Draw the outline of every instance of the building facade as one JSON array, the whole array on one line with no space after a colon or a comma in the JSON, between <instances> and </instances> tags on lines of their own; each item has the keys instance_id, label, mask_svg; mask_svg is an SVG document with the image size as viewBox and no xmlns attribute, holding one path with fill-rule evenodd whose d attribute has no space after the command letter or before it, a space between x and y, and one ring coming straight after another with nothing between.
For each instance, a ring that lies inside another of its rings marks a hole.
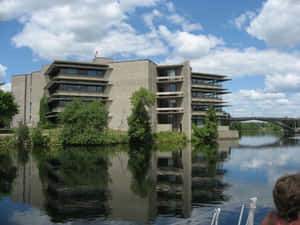
<instances>
[{"instance_id":1,"label":"building facade","mask_svg":"<svg viewBox=\"0 0 300 225\"><path fill-rule=\"evenodd\" d=\"M103 102L109 111L109 127L114 129L123 130L128 130L127 119L131 112L130 98L133 92L143 87L156 94L157 98L156 105L149 110L153 131L162 131L171 130L183 132L190 136L192 123L198 125L202 125L209 105L213 105L216 111L217 116L220 126L227 115L223 110L226 104L222 99L222 95L228 93L227 89L222 87L222 82L229 80L227 76L194 72L191 67L189 61L174 65L159 65L149 60L138 60L114 62L113 59L96 57L92 63L65 61L54 61L51 65L43 66L41 71L32 73L27 75L17 75L12 77L12 91L19 106L19 112L13 119L12 126L15 127L20 123L25 123L31 126L36 126L39 120L39 106L40 100L44 93L47 95L50 112L47 117L55 121L58 113L62 111L65 106L75 98L79 98L83 101L87 102L95 100L99 100Z\"/></svg>"}]
</instances>

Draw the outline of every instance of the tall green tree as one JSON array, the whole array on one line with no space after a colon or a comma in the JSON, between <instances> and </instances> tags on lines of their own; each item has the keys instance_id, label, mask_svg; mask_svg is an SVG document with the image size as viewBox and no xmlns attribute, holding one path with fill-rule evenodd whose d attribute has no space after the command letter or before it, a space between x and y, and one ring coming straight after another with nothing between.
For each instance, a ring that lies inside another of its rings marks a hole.
<instances>
[{"instance_id":1,"label":"tall green tree","mask_svg":"<svg viewBox=\"0 0 300 225\"><path fill-rule=\"evenodd\" d=\"M13 97L12 92L6 92L0 89L0 127L8 127L13 116L17 114L18 112L18 107L16 103L15 102L14 95ZM2 83L0 86L1 86L4 84Z\"/></svg>"},{"instance_id":2,"label":"tall green tree","mask_svg":"<svg viewBox=\"0 0 300 225\"><path fill-rule=\"evenodd\" d=\"M39 119L39 121L38 126L42 128L51 128L55 126L52 122L47 119L46 115L49 111L49 108L46 95L44 93L43 96L40 101Z\"/></svg>"},{"instance_id":3,"label":"tall green tree","mask_svg":"<svg viewBox=\"0 0 300 225\"><path fill-rule=\"evenodd\" d=\"M150 92L146 89L145 88L141 88L137 91L132 94L131 98L132 112L131 114L128 118L128 125L129 127L128 132L131 144L132 143L151 143L152 141L152 134L151 130L150 119L147 109L154 105L156 98L155 94L154 94Z\"/></svg>"},{"instance_id":4,"label":"tall green tree","mask_svg":"<svg viewBox=\"0 0 300 225\"><path fill-rule=\"evenodd\" d=\"M215 111L212 105L209 105L209 108L205 118L204 125L205 126L199 127L193 124L192 127L193 128L192 141L194 145L203 144L209 144L215 142L218 136L217 125L217 120Z\"/></svg>"},{"instance_id":5,"label":"tall green tree","mask_svg":"<svg viewBox=\"0 0 300 225\"><path fill-rule=\"evenodd\" d=\"M82 101L74 99L71 103L67 105L63 112L59 116L60 120L63 126L62 132L60 137L63 143L68 144L80 144L84 145L89 144L98 144L101 133L107 124L108 120L108 112L102 102L98 101L94 101L90 103L83 103Z\"/></svg>"}]
</instances>

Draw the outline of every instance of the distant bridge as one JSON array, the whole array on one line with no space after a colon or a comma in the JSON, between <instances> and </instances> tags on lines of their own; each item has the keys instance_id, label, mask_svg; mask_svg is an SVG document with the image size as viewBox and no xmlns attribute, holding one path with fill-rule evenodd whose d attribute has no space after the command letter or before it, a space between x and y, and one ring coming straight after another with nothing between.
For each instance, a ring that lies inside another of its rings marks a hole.
<instances>
[{"instance_id":1,"label":"distant bridge","mask_svg":"<svg viewBox=\"0 0 300 225\"><path fill-rule=\"evenodd\" d=\"M300 133L300 127L297 127L297 122L299 125L300 121L300 118L279 117L278 117L234 117L230 118L231 122L237 122L254 120L268 122L278 125L284 129L285 134L291 134Z\"/></svg>"}]
</instances>

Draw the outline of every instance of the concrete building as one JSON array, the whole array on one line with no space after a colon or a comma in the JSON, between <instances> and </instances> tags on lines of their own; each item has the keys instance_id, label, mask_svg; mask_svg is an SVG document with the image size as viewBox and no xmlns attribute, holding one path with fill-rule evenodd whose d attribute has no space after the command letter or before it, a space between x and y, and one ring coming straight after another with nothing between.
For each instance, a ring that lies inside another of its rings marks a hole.
<instances>
[{"instance_id":1,"label":"concrete building","mask_svg":"<svg viewBox=\"0 0 300 225\"><path fill-rule=\"evenodd\" d=\"M39 120L39 103L44 91L47 95L50 112L47 116L53 120L57 119L57 114L62 111L65 106L75 98L79 98L86 101L100 100L105 103L110 115L109 127L114 129L127 130L127 118L131 111L130 97L133 92L143 87L156 94L157 98L156 106L150 109L151 124L154 131L159 131L172 130L185 132L189 137L191 133L191 124L202 125L209 105L211 104L215 107L219 124L220 126L227 115L223 110L226 105L221 96L229 92L221 86L222 82L229 80L226 76L213 74L200 73L192 71L189 61L174 65L159 65L149 60L138 60L114 62L113 59L96 57L92 63L65 61L54 61L50 66L43 66L41 71L32 73L27 75L17 75L12 77L12 91L19 106L19 113L13 119L12 126L15 127L21 122L28 124L30 126L36 126Z\"/></svg>"}]
</instances>

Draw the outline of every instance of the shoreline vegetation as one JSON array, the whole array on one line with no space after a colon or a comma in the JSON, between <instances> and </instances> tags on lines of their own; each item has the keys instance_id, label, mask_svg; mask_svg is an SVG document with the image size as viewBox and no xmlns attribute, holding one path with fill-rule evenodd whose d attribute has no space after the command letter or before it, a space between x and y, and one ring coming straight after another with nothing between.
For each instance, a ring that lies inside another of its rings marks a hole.
<instances>
[{"instance_id":1,"label":"shoreline vegetation","mask_svg":"<svg viewBox=\"0 0 300 225\"><path fill-rule=\"evenodd\" d=\"M64 145L60 139L62 128L43 129L39 128L28 128L29 135L22 133L23 137L19 137L15 129L11 129L11 131L4 135L0 135L0 151L9 148L13 148L18 146L20 139L27 147L37 146L44 147L48 147L52 148L64 146ZM153 149L160 151L173 151L183 149L186 145L188 141L187 137L184 133L180 133L169 131L162 132L152 133L153 139ZM130 144L128 133L126 131L122 131L109 129L105 129L99 139L102 142L95 144L87 144L89 143L83 145L79 144L66 144L65 146L104 146L124 144Z\"/></svg>"},{"instance_id":2,"label":"shoreline vegetation","mask_svg":"<svg viewBox=\"0 0 300 225\"><path fill-rule=\"evenodd\" d=\"M274 133L279 135L283 135L284 133L284 129L279 126L271 123L261 122L236 122L232 124L231 123L230 129L239 131L240 134L247 133L253 133L253 132L261 134Z\"/></svg>"}]
</instances>

